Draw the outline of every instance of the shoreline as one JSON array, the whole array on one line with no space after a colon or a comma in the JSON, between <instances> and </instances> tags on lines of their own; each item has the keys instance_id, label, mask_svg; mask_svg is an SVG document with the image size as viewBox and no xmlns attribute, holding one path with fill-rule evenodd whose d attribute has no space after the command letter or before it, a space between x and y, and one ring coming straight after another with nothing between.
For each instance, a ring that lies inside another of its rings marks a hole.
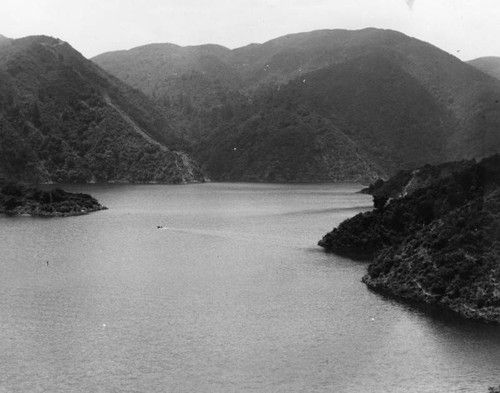
<instances>
[{"instance_id":1,"label":"shoreline","mask_svg":"<svg viewBox=\"0 0 500 393\"><path fill-rule=\"evenodd\" d=\"M432 296L427 295L423 292L419 293L415 291L409 291L409 295L405 295L398 291L376 281L367 274L361 280L369 289L378 294L397 300L401 301L411 306L424 309L429 306L452 314L459 318L471 321L476 321L491 324L500 324L500 311L491 306L491 310L485 309L478 309L464 303L451 304L447 302L435 302L430 300Z\"/></svg>"},{"instance_id":2,"label":"shoreline","mask_svg":"<svg viewBox=\"0 0 500 393\"><path fill-rule=\"evenodd\" d=\"M107 207L103 206L94 198L90 194L68 192L58 188L47 190L29 186L19 183L10 183L3 185L0 190L0 214L13 216L26 215L44 217L63 217L83 215L96 211L107 210Z\"/></svg>"},{"instance_id":3,"label":"shoreline","mask_svg":"<svg viewBox=\"0 0 500 393\"><path fill-rule=\"evenodd\" d=\"M57 217L65 217L85 215L95 212L99 211L108 210L107 206L101 206L93 208L82 209L79 211L75 211L77 210L67 212L57 211L50 212L37 209L30 210L30 209L24 207L20 209L10 210L0 209L0 214L7 216L27 216L48 218Z\"/></svg>"}]
</instances>

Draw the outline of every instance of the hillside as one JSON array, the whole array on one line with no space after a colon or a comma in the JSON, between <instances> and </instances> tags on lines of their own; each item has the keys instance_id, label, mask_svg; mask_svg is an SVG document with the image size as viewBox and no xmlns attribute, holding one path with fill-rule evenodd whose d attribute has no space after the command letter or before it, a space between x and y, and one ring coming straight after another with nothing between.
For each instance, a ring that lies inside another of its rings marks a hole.
<instances>
[{"instance_id":1,"label":"hillside","mask_svg":"<svg viewBox=\"0 0 500 393\"><path fill-rule=\"evenodd\" d=\"M360 214L344 222L323 237L318 244L326 249L337 253L373 259L363 280L371 288L407 299L438 305L452 310L465 317L500 322L500 156L496 155L478 162L465 161L441 165L437 167L428 166L407 175L401 174L394 180L373 186L375 207L373 211Z\"/></svg>"},{"instance_id":2,"label":"hillside","mask_svg":"<svg viewBox=\"0 0 500 393\"><path fill-rule=\"evenodd\" d=\"M207 170L212 178L220 180L287 181L364 181L394 174L397 170L465 158L481 158L500 151L500 82L429 44L390 30L364 29L358 31L326 30L294 34L232 50L218 46L180 47L170 44L156 44L97 56L92 60L110 72L150 96L177 125L182 143Z\"/></svg>"},{"instance_id":3,"label":"hillside","mask_svg":"<svg viewBox=\"0 0 500 393\"><path fill-rule=\"evenodd\" d=\"M92 60L101 67L122 80L131 86L140 90L154 100L165 112L169 117L177 122L177 127L183 128L182 135L188 136L198 123L210 118L212 111L231 103L242 102L243 98L239 90L243 87L240 75L237 71L229 62L231 51L224 47L216 45L207 45L182 47L171 44L151 44L131 49L106 53L96 57Z\"/></svg>"},{"instance_id":4,"label":"hillside","mask_svg":"<svg viewBox=\"0 0 500 393\"><path fill-rule=\"evenodd\" d=\"M500 79L500 57L482 57L466 62L470 65L491 76L497 79Z\"/></svg>"},{"instance_id":5,"label":"hillside","mask_svg":"<svg viewBox=\"0 0 500 393\"><path fill-rule=\"evenodd\" d=\"M0 34L0 46L3 45L5 45L11 42L11 39Z\"/></svg>"},{"instance_id":6,"label":"hillside","mask_svg":"<svg viewBox=\"0 0 500 393\"><path fill-rule=\"evenodd\" d=\"M167 146L176 144L175 133L164 116L146 96L113 77L85 58L63 41L46 36L33 36L9 41L0 46L0 177L35 182L153 182L179 183L202 180L202 175L196 163L184 153L171 150Z\"/></svg>"}]
</instances>

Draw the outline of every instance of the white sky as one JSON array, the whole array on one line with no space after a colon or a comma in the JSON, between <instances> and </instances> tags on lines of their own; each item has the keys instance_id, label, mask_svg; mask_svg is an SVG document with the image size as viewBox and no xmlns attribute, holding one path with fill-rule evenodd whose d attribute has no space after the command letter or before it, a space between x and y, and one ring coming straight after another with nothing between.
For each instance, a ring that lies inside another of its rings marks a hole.
<instances>
[{"instance_id":1,"label":"white sky","mask_svg":"<svg viewBox=\"0 0 500 393\"><path fill-rule=\"evenodd\" d=\"M500 56L500 0L210 0L206 1L198 0L0 0L0 34L13 38L42 34L53 36L68 42L86 57L91 57L106 51L124 49L155 42L168 42L180 45L193 45L213 43L233 48L256 42L260 43L287 34L322 29L355 29L374 27L394 29L431 43L464 60L485 56Z\"/></svg>"}]
</instances>

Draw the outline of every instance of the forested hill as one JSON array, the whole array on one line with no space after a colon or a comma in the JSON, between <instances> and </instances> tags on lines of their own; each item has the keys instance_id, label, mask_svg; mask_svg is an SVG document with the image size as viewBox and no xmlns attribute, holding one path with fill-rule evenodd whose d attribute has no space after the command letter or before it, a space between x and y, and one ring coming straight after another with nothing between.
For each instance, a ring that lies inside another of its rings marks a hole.
<instances>
[{"instance_id":1,"label":"forested hill","mask_svg":"<svg viewBox=\"0 0 500 393\"><path fill-rule=\"evenodd\" d=\"M177 183L203 180L197 163L184 153L171 150L166 146L176 146L177 141L173 131L165 117L145 95L105 72L64 42L54 38L43 36L35 36L14 40L2 39L0 46L0 177L16 180L39 182L157 182Z\"/></svg>"},{"instance_id":2,"label":"forested hill","mask_svg":"<svg viewBox=\"0 0 500 393\"><path fill-rule=\"evenodd\" d=\"M368 190L374 194L375 210L360 214L344 222L323 237L319 244L327 249L338 253L373 259L363 280L371 288L412 300L443 306L469 318L500 322L500 156L496 155L476 163L472 160L440 165L436 167L428 166L414 171L403 173L385 183L378 183Z\"/></svg>"},{"instance_id":3,"label":"forested hill","mask_svg":"<svg viewBox=\"0 0 500 393\"><path fill-rule=\"evenodd\" d=\"M392 174L401 169L465 158L479 158L500 152L500 82L434 46L394 31L369 28L357 31L325 30L289 35L260 44L253 44L233 50L214 45L183 47L170 44L156 44L100 55L92 59L109 72L142 91L155 101L176 124L185 145L209 172L212 178L221 180L302 181L365 180Z\"/></svg>"},{"instance_id":4,"label":"forested hill","mask_svg":"<svg viewBox=\"0 0 500 393\"><path fill-rule=\"evenodd\" d=\"M476 68L484 72L497 79L500 79L500 57L483 57L468 61L467 63Z\"/></svg>"}]
</instances>

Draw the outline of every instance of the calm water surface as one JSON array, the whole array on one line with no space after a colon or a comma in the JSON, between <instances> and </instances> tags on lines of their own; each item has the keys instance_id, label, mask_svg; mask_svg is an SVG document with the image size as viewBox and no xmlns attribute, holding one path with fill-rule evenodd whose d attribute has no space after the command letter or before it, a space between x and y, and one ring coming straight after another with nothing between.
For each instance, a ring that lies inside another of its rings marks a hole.
<instances>
[{"instance_id":1,"label":"calm water surface","mask_svg":"<svg viewBox=\"0 0 500 393\"><path fill-rule=\"evenodd\" d=\"M325 253L316 244L319 238L342 220L370 207L371 197L355 193L359 188L354 185L261 185L217 183L181 186L74 186L65 188L91 193L111 209L81 217L45 219L26 217L0 217L0 392L423 392L487 392L487 387L500 384L500 328L431 315L371 293L360 281L366 265Z\"/></svg>"}]
</instances>

